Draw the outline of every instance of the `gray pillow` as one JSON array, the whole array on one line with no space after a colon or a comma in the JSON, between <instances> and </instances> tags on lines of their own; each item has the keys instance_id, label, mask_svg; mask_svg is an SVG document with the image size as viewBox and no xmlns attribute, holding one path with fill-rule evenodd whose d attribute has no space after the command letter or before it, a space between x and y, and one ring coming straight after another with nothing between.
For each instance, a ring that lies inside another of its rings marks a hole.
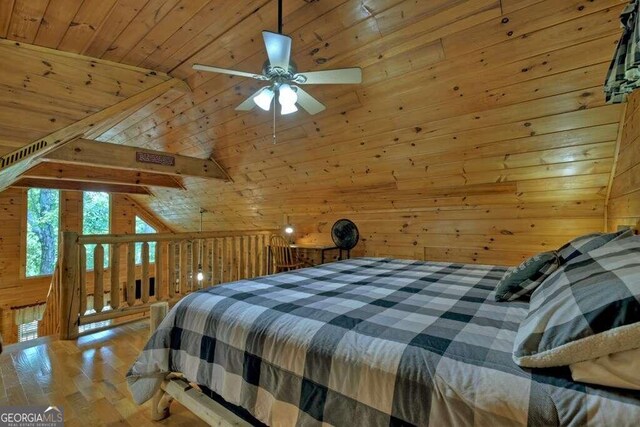
<instances>
[{"instance_id":1,"label":"gray pillow","mask_svg":"<svg viewBox=\"0 0 640 427\"><path fill-rule=\"evenodd\" d=\"M559 269L532 293L528 316L521 322L515 339L513 356L515 363L525 367L551 367L568 365L640 347L640 235L614 241L573 259Z\"/></svg>"},{"instance_id":2,"label":"gray pillow","mask_svg":"<svg viewBox=\"0 0 640 427\"><path fill-rule=\"evenodd\" d=\"M524 298L528 299L533 291L548 277L559 267L559 260L555 250L538 254L526 260L516 268L509 270L497 285L495 297L496 301L512 301L520 298Z\"/></svg>"},{"instance_id":3,"label":"gray pillow","mask_svg":"<svg viewBox=\"0 0 640 427\"><path fill-rule=\"evenodd\" d=\"M570 241L557 250L561 265L565 264L574 258L601 247L611 241L628 237L633 236L633 233L631 229L626 229L611 233L597 233L581 236Z\"/></svg>"}]
</instances>

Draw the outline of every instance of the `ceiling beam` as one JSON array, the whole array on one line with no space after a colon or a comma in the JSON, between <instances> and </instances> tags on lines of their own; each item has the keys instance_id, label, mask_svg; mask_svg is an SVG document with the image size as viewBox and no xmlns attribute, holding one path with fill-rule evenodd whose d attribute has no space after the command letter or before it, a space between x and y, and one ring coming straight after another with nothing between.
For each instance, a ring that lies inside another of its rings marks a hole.
<instances>
[{"instance_id":1,"label":"ceiling beam","mask_svg":"<svg viewBox=\"0 0 640 427\"><path fill-rule=\"evenodd\" d=\"M93 166L68 164L51 162L43 162L28 170L21 178L52 179L70 181L100 183L107 184L128 185L158 187L180 189L185 189L184 185L180 177L163 174L151 173L147 172L97 167Z\"/></svg>"},{"instance_id":2,"label":"ceiling beam","mask_svg":"<svg viewBox=\"0 0 640 427\"><path fill-rule=\"evenodd\" d=\"M148 188L140 186L132 185L111 184L76 181L71 181L51 179L25 178L20 178L11 186L21 188L41 188L62 190L71 191L87 191L96 192L119 193L127 194L148 195L152 194Z\"/></svg>"},{"instance_id":3,"label":"ceiling beam","mask_svg":"<svg viewBox=\"0 0 640 427\"><path fill-rule=\"evenodd\" d=\"M89 133L93 135L96 130L108 129L115 125L130 113L136 110L142 105L173 88L180 87L188 91L188 86L181 80L172 78L150 88L61 129L54 132L4 156L0 157L0 192L8 187L21 175L32 166L34 161L42 156L59 148L68 143Z\"/></svg>"},{"instance_id":4,"label":"ceiling beam","mask_svg":"<svg viewBox=\"0 0 640 427\"><path fill-rule=\"evenodd\" d=\"M77 139L54 151L42 159L46 161L130 170L142 171L161 174L196 177L229 181L228 173L215 162L209 159L202 159L140 148L83 139Z\"/></svg>"}]
</instances>

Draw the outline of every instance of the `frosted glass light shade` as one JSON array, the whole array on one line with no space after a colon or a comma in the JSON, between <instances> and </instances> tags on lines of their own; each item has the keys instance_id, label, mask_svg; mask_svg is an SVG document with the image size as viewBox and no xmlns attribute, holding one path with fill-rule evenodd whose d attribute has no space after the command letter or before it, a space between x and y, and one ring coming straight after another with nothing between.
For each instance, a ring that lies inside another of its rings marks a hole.
<instances>
[{"instance_id":1,"label":"frosted glass light shade","mask_svg":"<svg viewBox=\"0 0 640 427\"><path fill-rule=\"evenodd\" d=\"M279 102L283 107L295 105L298 98L297 94L290 85L286 84L282 84L279 88Z\"/></svg>"},{"instance_id":2,"label":"frosted glass light shade","mask_svg":"<svg viewBox=\"0 0 640 427\"><path fill-rule=\"evenodd\" d=\"M298 109L295 104L290 104L292 105L281 105L281 114L284 115L290 114L295 112L299 110Z\"/></svg>"},{"instance_id":3,"label":"frosted glass light shade","mask_svg":"<svg viewBox=\"0 0 640 427\"><path fill-rule=\"evenodd\" d=\"M254 101L257 106L266 111L270 110L271 103L274 97L274 92L270 88L266 88L261 91L258 95L253 98Z\"/></svg>"}]
</instances>

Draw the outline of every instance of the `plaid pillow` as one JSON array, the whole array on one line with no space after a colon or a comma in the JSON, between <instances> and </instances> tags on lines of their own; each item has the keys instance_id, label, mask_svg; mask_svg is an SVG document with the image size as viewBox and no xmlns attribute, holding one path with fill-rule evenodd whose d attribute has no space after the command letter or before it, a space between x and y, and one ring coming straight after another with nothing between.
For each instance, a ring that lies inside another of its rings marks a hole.
<instances>
[{"instance_id":1,"label":"plaid pillow","mask_svg":"<svg viewBox=\"0 0 640 427\"><path fill-rule=\"evenodd\" d=\"M556 251L551 251L538 254L526 260L516 268L508 270L497 286L495 297L496 301L512 301L523 297L528 299L533 291L560 266Z\"/></svg>"},{"instance_id":2,"label":"plaid pillow","mask_svg":"<svg viewBox=\"0 0 640 427\"><path fill-rule=\"evenodd\" d=\"M612 233L595 233L579 237L570 241L557 250L560 261L560 265L566 264L570 260L588 252L596 249L615 239L628 237L633 235L632 229L625 229Z\"/></svg>"},{"instance_id":3,"label":"plaid pillow","mask_svg":"<svg viewBox=\"0 0 640 427\"><path fill-rule=\"evenodd\" d=\"M588 253L578 256L559 269L533 292L528 314L519 327L514 345L514 360L518 365L528 367L543 367L562 366L640 347L640 235L616 240Z\"/></svg>"}]
</instances>

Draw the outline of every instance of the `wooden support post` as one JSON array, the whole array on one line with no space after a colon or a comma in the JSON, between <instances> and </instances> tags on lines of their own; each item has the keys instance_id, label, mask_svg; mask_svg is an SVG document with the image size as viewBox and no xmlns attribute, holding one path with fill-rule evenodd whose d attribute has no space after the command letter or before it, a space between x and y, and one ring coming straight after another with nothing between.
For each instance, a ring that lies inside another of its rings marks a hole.
<instances>
[{"instance_id":1,"label":"wooden support post","mask_svg":"<svg viewBox=\"0 0 640 427\"><path fill-rule=\"evenodd\" d=\"M113 310L117 309L120 305L120 244L114 244L111 246L110 269L111 280L110 291L110 305Z\"/></svg>"},{"instance_id":2,"label":"wooden support post","mask_svg":"<svg viewBox=\"0 0 640 427\"><path fill-rule=\"evenodd\" d=\"M94 251L94 309L97 313L101 312L104 306L104 249L102 244L96 244Z\"/></svg>"},{"instance_id":3,"label":"wooden support post","mask_svg":"<svg viewBox=\"0 0 640 427\"><path fill-rule=\"evenodd\" d=\"M78 335L78 330L79 304L80 296L78 276L79 258L78 244L77 243L78 234L74 232L62 232L62 254L60 276L60 299L61 303L60 320L60 339L64 340L75 339Z\"/></svg>"},{"instance_id":4,"label":"wooden support post","mask_svg":"<svg viewBox=\"0 0 640 427\"><path fill-rule=\"evenodd\" d=\"M149 303L150 292L149 269L149 242L143 242L142 245L141 256L142 254L142 268L141 291L141 299L144 304Z\"/></svg>"},{"instance_id":5,"label":"wooden support post","mask_svg":"<svg viewBox=\"0 0 640 427\"><path fill-rule=\"evenodd\" d=\"M155 256L155 296L157 301L163 300L167 294L166 289L165 263L163 258L164 254L164 249L166 246L164 242L157 242L155 249L156 249Z\"/></svg>"},{"instance_id":6,"label":"wooden support post","mask_svg":"<svg viewBox=\"0 0 640 427\"><path fill-rule=\"evenodd\" d=\"M127 244L127 283L126 287L127 293L127 298L126 298L128 306L132 307L135 303L135 245L134 241Z\"/></svg>"}]
</instances>

